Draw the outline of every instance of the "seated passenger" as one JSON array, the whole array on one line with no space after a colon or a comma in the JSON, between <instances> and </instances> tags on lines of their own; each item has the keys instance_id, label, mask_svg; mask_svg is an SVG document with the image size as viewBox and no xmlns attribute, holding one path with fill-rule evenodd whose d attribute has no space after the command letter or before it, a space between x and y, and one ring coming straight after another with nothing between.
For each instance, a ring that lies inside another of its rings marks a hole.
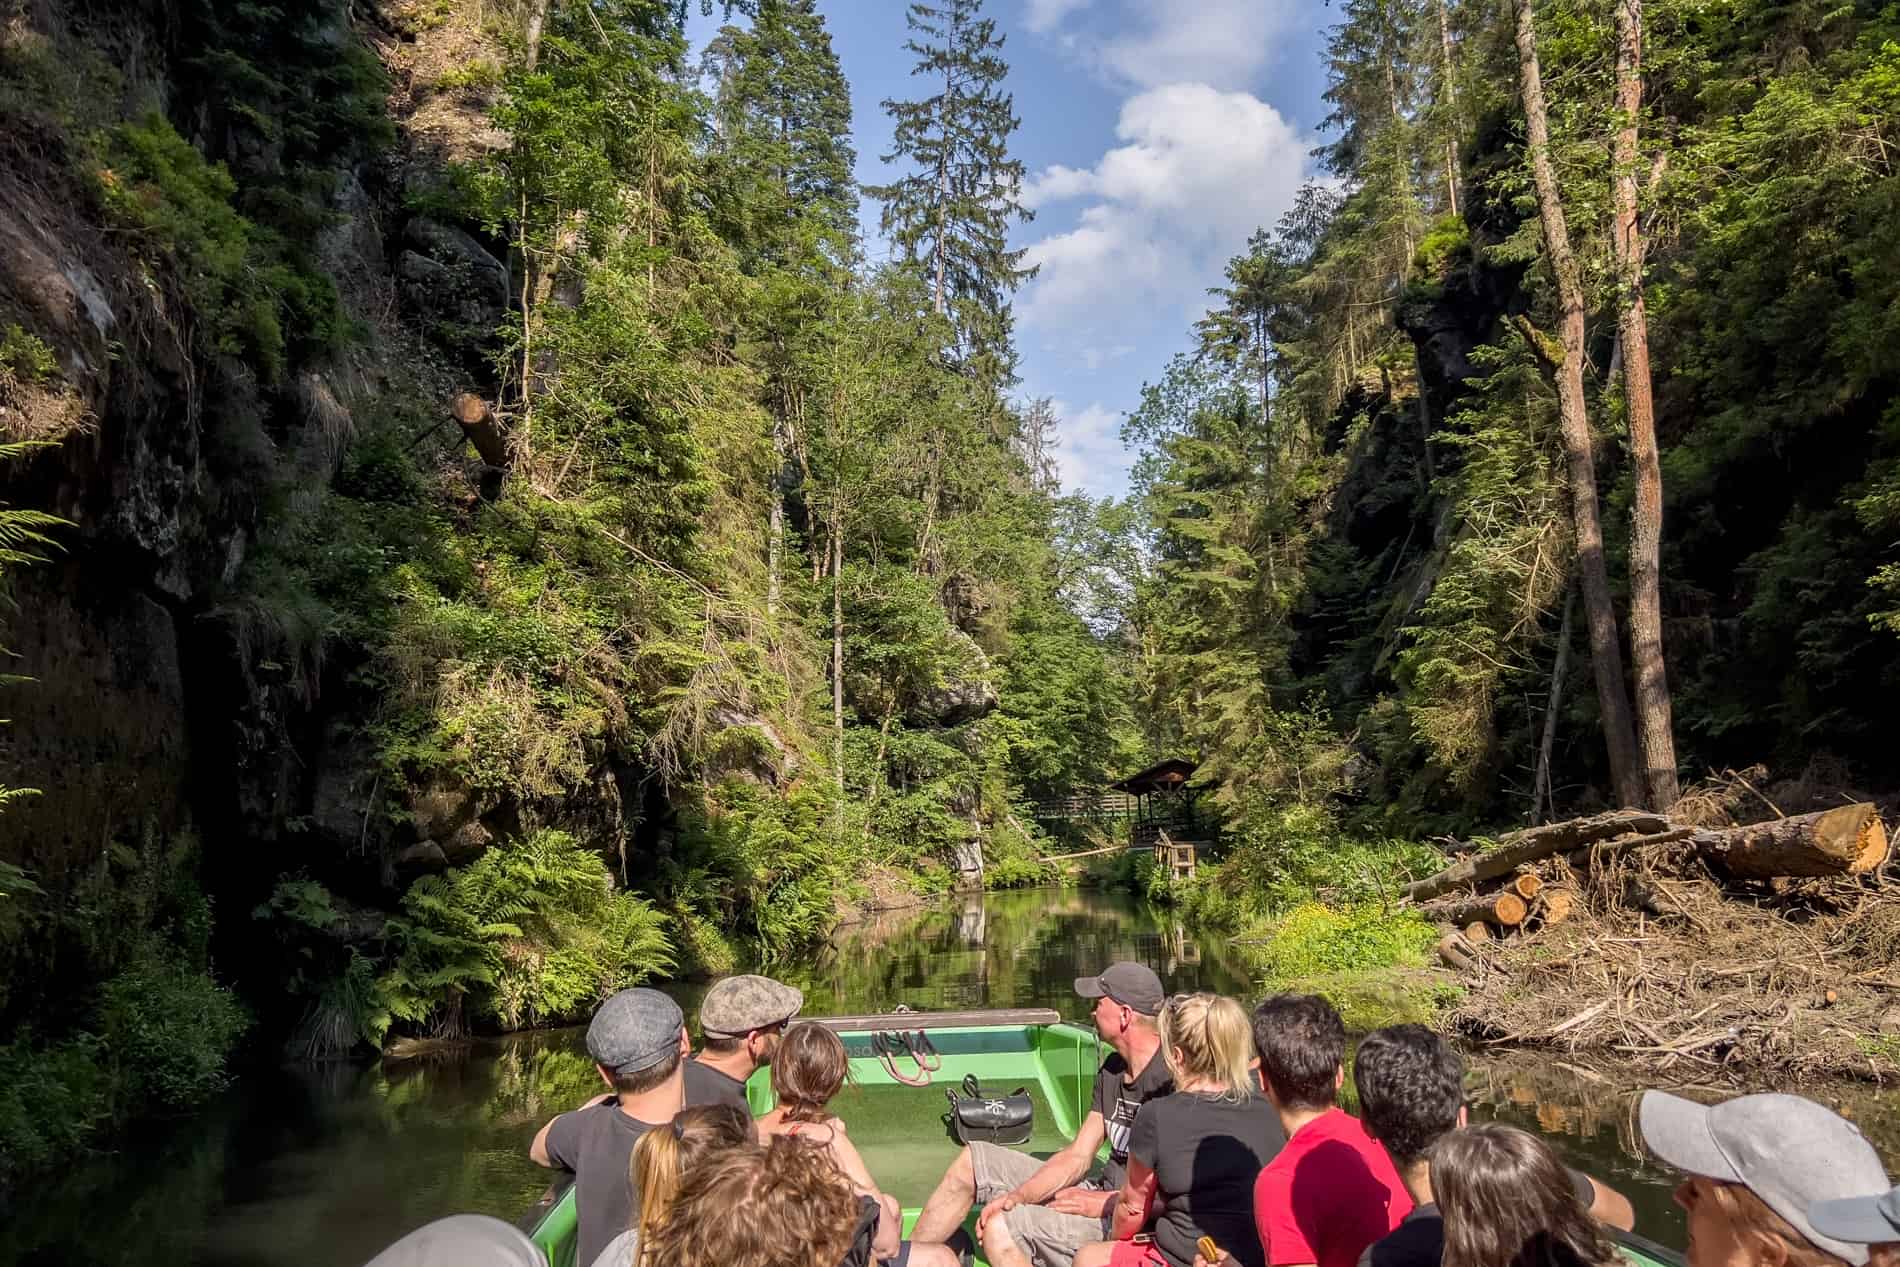
<instances>
[{"instance_id":1,"label":"seated passenger","mask_svg":"<svg viewBox=\"0 0 1900 1267\"><path fill-rule=\"evenodd\" d=\"M1856 1126L1817 1103L1789 1094L1744 1095L1711 1107L1655 1090L1641 1099L1639 1118L1644 1142L1659 1158L1691 1176L1675 1190L1675 1200L1688 1212L1689 1267L1864 1267L1870 1261L1867 1246L1826 1235L1808 1220L1811 1203L1884 1189L1890 1183L1877 1155Z\"/></svg>"},{"instance_id":2,"label":"seated passenger","mask_svg":"<svg viewBox=\"0 0 1900 1267\"><path fill-rule=\"evenodd\" d=\"M1809 1205L1809 1222L1822 1234L1844 1242L1868 1245L1871 1267L1900 1267L1900 1186L1883 1194L1821 1201Z\"/></svg>"},{"instance_id":3,"label":"seated passenger","mask_svg":"<svg viewBox=\"0 0 1900 1267\"><path fill-rule=\"evenodd\" d=\"M1285 1142L1275 1109L1257 1093L1252 1068L1252 1037L1246 1012L1232 999L1201 992L1172 999L1159 1016L1159 1039L1176 1091L1142 1105L1132 1126L1126 1177L1113 1213L1112 1242L1085 1245L1075 1256L1074 1267L1191 1267L1200 1237L1208 1236L1245 1267L1263 1267L1252 1203L1254 1180ZM1151 1228L1152 1244L1132 1238Z\"/></svg>"},{"instance_id":4,"label":"seated passenger","mask_svg":"<svg viewBox=\"0 0 1900 1267\"><path fill-rule=\"evenodd\" d=\"M1468 1124L1463 1096L1463 1063L1458 1053L1440 1036L1421 1025L1407 1024L1374 1031L1361 1042L1354 1060L1354 1075L1362 1122L1368 1134L1385 1148L1415 1205L1397 1229L1368 1248L1359 1258L1359 1267L1439 1267L1444 1237L1442 1218L1435 1201L1429 1157L1433 1145L1450 1131ZM1596 1219L1628 1231L1633 1226L1634 1211L1623 1195L1577 1171L1568 1172L1577 1195Z\"/></svg>"},{"instance_id":5,"label":"seated passenger","mask_svg":"<svg viewBox=\"0 0 1900 1267\"><path fill-rule=\"evenodd\" d=\"M646 1131L635 1146L630 1163L631 1188L640 1195L637 1216L631 1226L614 1239L594 1262L594 1267L629 1267L649 1260L638 1248L653 1232L675 1198L682 1176L722 1152L758 1142L750 1115L728 1103L688 1107L672 1120L669 1128Z\"/></svg>"},{"instance_id":6,"label":"seated passenger","mask_svg":"<svg viewBox=\"0 0 1900 1267\"><path fill-rule=\"evenodd\" d=\"M637 1199L629 1180L632 1149L644 1133L671 1122L683 1105L682 1064L690 1048L680 1009L669 997L652 989L628 989L613 995L598 1008L587 1032L586 1045L611 1093L548 1122L533 1139L529 1156L540 1165L563 1168L574 1174L578 1217L577 1262L591 1264L611 1240L630 1226Z\"/></svg>"},{"instance_id":7,"label":"seated passenger","mask_svg":"<svg viewBox=\"0 0 1900 1267\"><path fill-rule=\"evenodd\" d=\"M792 1026L780 1041L771 1070L771 1083L777 1104L756 1121L761 1138L792 1137L823 1151L850 1180L858 1193L878 1201L880 1212L874 1246L878 1259L919 1265L932 1263L955 1267L956 1255L940 1244L913 1247L901 1244L902 1212L895 1199L881 1192L847 1133L844 1121L829 1112L829 1103L843 1087L850 1066L843 1043L830 1029L812 1022Z\"/></svg>"},{"instance_id":8,"label":"seated passenger","mask_svg":"<svg viewBox=\"0 0 1900 1267\"><path fill-rule=\"evenodd\" d=\"M755 975L740 975L721 979L707 991L698 1014L703 1048L685 1065L685 1102L689 1106L724 1102L751 1112L745 1093L746 1082L758 1068L769 1066L781 1034L803 1006L803 992L767 977Z\"/></svg>"},{"instance_id":9,"label":"seated passenger","mask_svg":"<svg viewBox=\"0 0 1900 1267\"><path fill-rule=\"evenodd\" d=\"M762 1148L738 1148L719 1154L685 1176L671 1208L653 1232L646 1251L648 1262L676 1267L864 1267L870 1259L870 1234L876 1218L875 1204L854 1194L851 1183L823 1152L782 1136Z\"/></svg>"},{"instance_id":10,"label":"seated passenger","mask_svg":"<svg viewBox=\"0 0 1900 1267\"><path fill-rule=\"evenodd\" d=\"M1267 1263L1273 1267L1355 1267L1365 1248L1394 1230L1414 1205L1386 1153L1369 1137L1360 1122L1335 1106L1335 1097L1343 1081L1345 1030L1337 1010L1319 996L1282 994L1266 998L1253 1013L1253 1030L1263 1087L1278 1113L1288 1143L1261 1172L1254 1188L1255 1217Z\"/></svg>"},{"instance_id":11,"label":"seated passenger","mask_svg":"<svg viewBox=\"0 0 1900 1267\"><path fill-rule=\"evenodd\" d=\"M1433 1147L1430 1158L1434 1194L1442 1212L1445 1267L1626 1267L1602 1224L1588 1215L1571 1177L1547 1144L1529 1133L1498 1123L1484 1123L1445 1134Z\"/></svg>"},{"instance_id":12,"label":"seated passenger","mask_svg":"<svg viewBox=\"0 0 1900 1267\"><path fill-rule=\"evenodd\" d=\"M1102 1039L1112 1048L1095 1077L1092 1105L1072 1141L1045 1161L995 1144L975 1143L963 1149L926 1204L912 1231L915 1242L943 1242L958 1230L976 1200L984 1201L976 1227L991 1267L1065 1267L1082 1245L1102 1240L1107 1233L1105 1220L1126 1177L1129 1133L1141 1105L1173 1090L1155 1022L1166 998L1159 978L1145 965L1119 961L1098 976L1076 980L1076 993L1095 1002L1091 1018ZM1110 1151L1103 1173L1092 1178L1096 1153L1106 1140Z\"/></svg>"}]
</instances>

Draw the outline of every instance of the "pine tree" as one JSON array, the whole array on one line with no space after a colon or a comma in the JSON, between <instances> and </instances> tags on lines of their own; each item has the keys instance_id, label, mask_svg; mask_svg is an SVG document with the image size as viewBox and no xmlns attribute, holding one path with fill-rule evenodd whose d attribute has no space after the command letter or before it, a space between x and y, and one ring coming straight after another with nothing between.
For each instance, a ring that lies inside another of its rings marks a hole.
<instances>
[{"instance_id":1,"label":"pine tree","mask_svg":"<svg viewBox=\"0 0 1900 1267\"><path fill-rule=\"evenodd\" d=\"M706 67L716 80L715 115L719 135L713 151L720 171L729 178L728 202L748 219L734 235L749 241L766 257L782 264L795 249L796 222L808 219L833 237L835 255L845 256L856 236L856 198L849 90L815 0L761 0L751 29L725 26L707 49Z\"/></svg>"},{"instance_id":2,"label":"pine tree","mask_svg":"<svg viewBox=\"0 0 1900 1267\"><path fill-rule=\"evenodd\" d=\"M1008 69L993 20L981 17L982 0L945 0L935 4L912 2L906 18L910 29L920 34L905 45L919 60L911 73L929 78L940 90L921 101L883 101L895 124L894 147L884 161L909 160L914 169L890 185L867 190L884 203L881 226L907 260L922 267L930 281L933 307L954 322L962 357L987 366L991 379L1005 378L1011 360L1009 295L1036 271L1022 266L1023 252L1006 244L1011 221L1028 222L1034 214L1019 201L1024 164L1009 157L1008 138L1021 123L1013 110L1013 98L999 89Z\"/></svg>"}]
</instances>

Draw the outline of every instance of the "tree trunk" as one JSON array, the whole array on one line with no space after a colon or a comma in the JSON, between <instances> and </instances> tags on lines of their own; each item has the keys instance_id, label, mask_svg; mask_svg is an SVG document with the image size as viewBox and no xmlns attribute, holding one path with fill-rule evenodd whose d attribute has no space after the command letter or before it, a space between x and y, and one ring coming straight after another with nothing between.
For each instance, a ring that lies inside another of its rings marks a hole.
<instances>
[{"instance_id":1,"label":"tree trunk","mask_svg":"<svg viewBox=\"0 0 1900 1267\"><path fill-rule=\"evenodd\" d=\"M1625 805L1644 806L1650 796L1638 762L1615 613L1608 584L1594 466L1594 451L1582 380L1585 343L1584 299L1578 266L1572 252L1559 191L1551 164L1547 114L1535 41L1531 0L1514 0L1522 98L1525 109L1529 157L1545 241L1558 289L1562 315L1560 355L1544 340L1531 344L1556 388L1564 446L1567 454L1575 537L1595 677L1615 795Z\"/></svg>"},{"instance_id":2,"label":"tree trunk","mask_svg":"<svg viewBox=\"0 0 1900 1267\"><path fill-rule=\"evenodd\" d=\"M489 466L506 469L510 464L511 458L507 436L488 402L476 394L466 392L457 395L451 405L451 413L465 437Z\"/></svg>"},{"instance_id":3,"label":"tree trunk","mask_svg":"<svg viewBox=\"0 0 1900 1267\"><path fill-rule=\"evenodd\" d=\"M1738 878L1766 878L1780 876L1822 876L1863 873L1879 866L1888 853L1887 833L1874 805L1863 803L1729 829L1698 832L1694 837L1700 854Z\"/></svg>"},{"instance_id":4,"label":"tree trunk","mask_svg":"<svg viewBox=\"0 0 1900 1267\"><path fill-rule=\"evenodd\" d=\"M1671 824L1663 816L1639 811L1616 811L1609 813L1547 825L1510 834L1491 852L1470 857L1433 875L1404 886L1400 894L1410 901L1421 902L1457 888L1508 875L1524 863L1628 834L1650 834L1671 832Z\"/></svg>"},{"instance_id":5,"label":"tree trunk","mask_svg":"<svg viewBox=\"0 0 1900 1267\"><path fill-rule=\"evenodd\" d=\"M1567 921L1574 912L1577 902L1576 892L1566 889L1545 889L1540 897L1535 912L1543 927L1550 927Z\"/></svg>"},{"instance_id":6,"label":"tree trunk","mask_svg":"<svg viewBox=\"0 0 1900 1267\"><path fill-rule=\"evenodd\" d=\"M526 70L532 72L538 63L538 53L547 16L551 6L551 0L535 0L529 13L525 35L525 49L524 58Z\"/></svg>"},{"instance_id":7,"label":"tree trunk","mask_svg":"<svg viewBox=\"0 0 1900 1267\"><path fill-rule=\"evenodd\" d=\"M836 815L837 829L842 830L845 789L843 691L842 553L842 497L841 490L834 500L830 525L832 609L832 706L834 729L834 763L838 801Z\"/></svg>"},{"instance_id":8,"label":"tree trunk","mask_svg":"<svg viewBox=\"0 0 1900 1267\"><path fill-rule=\"evenodd\" d=\"M1619 118L1613 145L1614 252L1619 285L1618 325L1634 481L1630 555L1630 634L1638 737L1652 807L1667 810L1678 797L1678 773L1673 741L1672 712L1662 640L1659 554L1662 520L1662 482L1655 426L1643 281L1645 245L1639 218L1637 177L1639 119L1642 103L1642 0L1617 0L1616 108Z\"/></svg>"},{"instance_id":9,"label":"tree trunk","mask_svg":"<svg viewBox=\"0 0 1900 1267\"><path fill-rule=\"evenodd\" d=\"M1426 919L1461 926L1476 919L1508 928L1522 923L1529 910L1526 901L1513 891L1507 889L1491 895L1455 897L1421 907L1420 912Z\"/></svg>"},{"instance_id":10,"label":"tree trunk","mask_svg":"<svg viewBox=\"0 0 1900 1267\"><path fill-rule=\"evenodd\" d=\"M1568 669L1576 593L1574 585L1566 588L1566 597L1551 680L1534 782L1534 798L1531 819L1534 824L1544 821L1547 813L1554 813L1554 792L1550 774L1559 709Z\"/></svg>"},{"instance_id":11,"label":"tree trunk","mask_svg":"<svg viewBox=\"0 0 1900 1267\"><path fill-rule=\"evenodd\" d=\"M1512 891L1527 901L1536 898L1543 888L1543 883L1540 877L1531 873L1522 873L1513 878L1510 885Z\"/></svg>"},{"instance_id":12,"label":"tree trunk","mask_svg":"<svg viewBox=\"0 0 1900 1267\"><path fill-rule=\"evenodd\" d=\"M1449 118L1449 124L1446 145L1446 176L1448 192L1449 213L1455 216L1459 214L1459 202L1456 169L1457 148L1462 131L1458 107L1455 78L1455 66L1449 33L1449 19L1445 0L1437 0L1436 8L1442 61L1441 67Z\"/></svg>"}]
</instances>

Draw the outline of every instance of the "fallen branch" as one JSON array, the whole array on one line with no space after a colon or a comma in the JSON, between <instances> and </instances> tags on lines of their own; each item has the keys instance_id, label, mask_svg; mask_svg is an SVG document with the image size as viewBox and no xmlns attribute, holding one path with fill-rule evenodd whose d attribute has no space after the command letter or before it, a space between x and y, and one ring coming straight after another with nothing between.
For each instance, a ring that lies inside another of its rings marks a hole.
<instances>
[{"instance_id":1,"label":"fallen branch","mask_svg":"<svg viewBox=\"0 0 1900 1267\"><path fill-rule=\"evenodd\" d=\"M1405 886L1401 896L1419 903L1452 890L1510 874L1526 863L1634 832L1652 834L1669 832L1672 826L1665 817L1644 811L1622 810L1585 818L1573 819L1513 833L1504 838L1499 849L1467 859L1430 876Z\"/></svg>"}]
</instances>

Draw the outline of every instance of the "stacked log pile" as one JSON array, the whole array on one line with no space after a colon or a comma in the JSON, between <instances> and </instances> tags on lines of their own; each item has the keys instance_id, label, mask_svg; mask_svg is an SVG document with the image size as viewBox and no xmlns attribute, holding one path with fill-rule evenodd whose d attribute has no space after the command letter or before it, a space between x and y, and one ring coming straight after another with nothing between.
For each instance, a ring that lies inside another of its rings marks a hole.
<instances>
[{"instance_id":1,"label":"stacked log pile","mask_svg":"<svg viewBox=\"0 0 1900 1267\"><path fill-rule=\"evenodd\" d=\"M1466 992L1449 1019L1455 1028L1477 1041L1549 1047L1696 1077L1752 1078L1826 1074L1900 1076L1900 885L1888 883L1888 835L1874 804L1860 803L1738 826L1707 826L1646 812L1619 811L1528 829L1482 847L1451 841L1455 861L1402 890L1406 899L1439 926L1439 957L1462 976Z\"/></svg>"},{"instance_id":2,"label":"stacked log pile","mask_svg":"<svg viewBox=\"0 0 1900 1267\"><path fill-rule=\"evenodd\" d=\"M1476 946L1518 930L1532 931L1565 923L1577 909L1577 890L1569 884L1548 884L1534 867L1548 859L1563 858L1569 876L1587 876L1614 858L1670 847L1677 862L1701 861L1711 874L1740 883L1788 877L1850 876L1872 871L1886 860L1890 842L1875 805L1863 803L1724 829L1674 823L1664 815L1632 810L1615 811L1531 828L1506 836L1490 849L1453 841L1449 849L1465 856L1443 870L1405 886L1401 894L1444 931L1438 951L1447 966L1469 971L1478 961Z\"/></svg>"}]
</instances>

